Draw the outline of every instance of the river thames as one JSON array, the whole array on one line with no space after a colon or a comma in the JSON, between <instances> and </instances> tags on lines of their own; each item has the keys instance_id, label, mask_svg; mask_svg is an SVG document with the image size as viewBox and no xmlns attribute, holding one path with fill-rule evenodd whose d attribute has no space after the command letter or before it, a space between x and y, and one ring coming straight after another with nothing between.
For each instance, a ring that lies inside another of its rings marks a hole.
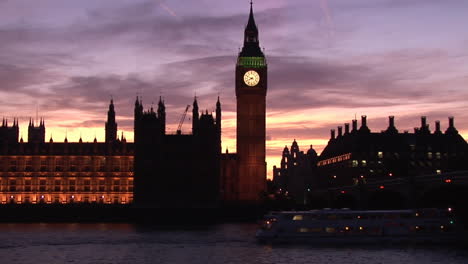
<instances>
[{"instance_id":1,"label":"river thames","mask_svg":"<svg viewBox=\"0 0 468 264\"><path fill-rule=\"evenodd\" d=\"M413 246L409 245L394 247L383 246L335 247L321 247L306 245L265 245L257 244L254 238L257 224L224 224L201 227L167 227L162 228L124 224L76 224L70 223L62 224L38 223L36 224L0 224L0 263L8 264L47 263L87 263L91 264L118 263L144 264L149 263L289 263L367 263L406 263L428 264L433 263L468 263L468 254L467 249L435 246Z\"/></svg>"}]
</instances>

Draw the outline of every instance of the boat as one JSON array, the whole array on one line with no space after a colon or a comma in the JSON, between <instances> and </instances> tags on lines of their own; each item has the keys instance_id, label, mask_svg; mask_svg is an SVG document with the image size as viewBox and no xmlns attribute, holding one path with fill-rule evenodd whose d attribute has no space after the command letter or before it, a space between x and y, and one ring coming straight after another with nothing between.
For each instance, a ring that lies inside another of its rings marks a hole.
<instances>
[{"instance_id":1,"label":"boat","mask_svg":"<svg viewBox=\"0 0 468 264\"><path fill-rule=\"evenodd\" d=\"M392 210L360 210L338 209L328 209L305 211L290 211L272 212L266 215L256 235L258 242L308 242L325 244L330 243L352 243L356 244L363 243L388 242L429 242L444 243L457 242L462 238L459 225L457 225L452 208L442 209L430 208L426 209Z\"/></svg>"}]
</instances>

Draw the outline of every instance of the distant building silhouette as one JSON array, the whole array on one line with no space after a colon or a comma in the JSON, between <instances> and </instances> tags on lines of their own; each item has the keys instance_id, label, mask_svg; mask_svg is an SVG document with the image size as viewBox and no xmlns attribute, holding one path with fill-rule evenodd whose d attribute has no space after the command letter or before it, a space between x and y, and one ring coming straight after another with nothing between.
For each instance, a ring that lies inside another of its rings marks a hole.
<instances>
[{"instance_id":1,"label":"distant building silhouette","mask_svg":"<svg viewBox=\"0 0 468 264\"><path fill-rule=\"evenodd\" d=\"M299 203L307 202L307 195L301 196L305 189L311 189L311 195L319 195L318 199L335 199L337 190L343 187L347 187L349 191L354 186L361 191L360 195L366 195L362 187L369 183L382 182L388 182L401 178L403 193L407 191L415 185L410 186L414 177L441 174L441 179L435 185L445 182L447 173L468 170L468 144L457 131L454 124L454 118L450 116L447 129L443 133L439 121L435 121L435 129L432 133L425 117L421 117L421 126L414 129L414 133L405 132L399 132L395 125L395 118L390 115L387 129L379 133L372 132L367 125L367 117L362 115L360 128L356 119L352 121L352 127L347 123L342 127L331 130L331 136L329 142L318 158L312 149L307 154L301 153L295 140L289 150L286 146L282 152L281 166L273 169L273 180L277 191L286 192ZM335 198L331 197L330 189L334 192ZM341 194L345 195L346 191L341 190ZM360 197L368 203L373 203ZM386 186L380 186L381 190Z\"/></svg>"},{"instance_id":2,"label":"distant building silhouette","mask_svg":"<svg viewBox=\"0 0 468 264\"><path fill-rule=\"evenodd\" d=\"M395 125L394 117L390 115L388 129L379 133L371 132L367 125L367 116L362 116L360 128L358 128L357 120L353 120L351 130L349 130L349 124L345 124L345 132L338 126L338 136L332 129L330 141L320 155L318 163L319 175L318 181L322 187L352 185L359 181L365 181L369 179L387 179L420 175L442 173L460 170L468 169L468 147L467 143L458 132L454 125L454 117L449 117L449 125L445 132L441 131L439 120L435 124L435 131L431 133L425 117L421 117L421 126L414 129L414 133L405 132L399 132Z\"/></svg>"},{"instance_id":3,"label":"distant building silhouette","mask_svg":"<svg viewBox=\"0 0 468 264\"><path fill-rule=\"evenodd\" d=\"M281 165L278 169L275 165L273 168L273 181L274 185L280 192L287 193L287 195L293 197L297 203L303 204L307 204L308 193L314 188L314 180L317 176L317 165L318 157L316 152L311 145L307 153L305 153L299 149L298 143L294 140L291 146L290 151L286 145L282 154Z\"/></svg>"},{"instance_id":4,"label":"distant building silhouette","mask_svg":"<svg viewBox=\"0 0 468 264\"><path fill-rule=\"evenodd\" d=\"M221 142L221 105L218 98L215 117L207 112L199 114L197 98L193 102L192 135L183 135L179 134L171 135L166 133L166 117L164 100L160 99L158 106L157 113L152 109L143 112L143 103L137 98L135 106L135 202L141 205L167 207L206 206L215 206L219 201L219 189Z\"/></svg>"}]
</instances>

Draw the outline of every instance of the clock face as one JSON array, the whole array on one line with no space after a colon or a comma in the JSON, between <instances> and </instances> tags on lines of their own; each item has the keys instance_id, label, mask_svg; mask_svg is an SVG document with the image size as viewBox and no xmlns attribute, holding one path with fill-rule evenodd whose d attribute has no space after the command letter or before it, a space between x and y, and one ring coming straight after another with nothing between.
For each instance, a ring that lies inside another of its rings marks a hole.
<instances>
[{"instance_id":1,"label":"clock face","mask_svg":"<svg viewBox=\"0 0 468 264\"><path fill-rule=\"evenodd\" d=\"M259 75L256 71L252 70L248 71L244 74L244 80L245 84L252 87L257 85L258 84L260 80L260 76Z\"/></svg>"}]
</instances>

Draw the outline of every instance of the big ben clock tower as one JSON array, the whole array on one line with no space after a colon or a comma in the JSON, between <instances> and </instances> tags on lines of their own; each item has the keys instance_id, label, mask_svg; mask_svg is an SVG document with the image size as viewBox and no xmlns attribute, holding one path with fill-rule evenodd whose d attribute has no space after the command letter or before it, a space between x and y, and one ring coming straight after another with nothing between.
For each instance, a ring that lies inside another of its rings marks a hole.
<instances>
[{"instance_id":1,"label":"big ben clock tower","mask_svg":"<svg viewBox=\"0 0 468 264\"><path fill-rule=\"evenodd\" d=\"M266 152L266 147L265 143L266 135L266 104L267 82L267 66L266 59L259 45L259 33L254 18L252 4L251 2L250 14L244 37L244 45L238 57L236 68L236 87L237 109L237 151L239 159L238 176L238 200L242 202L255 203L260 201L261 193L265 191L266 187L266 164L265 160Z\"/></svg>"}]
</instances>

